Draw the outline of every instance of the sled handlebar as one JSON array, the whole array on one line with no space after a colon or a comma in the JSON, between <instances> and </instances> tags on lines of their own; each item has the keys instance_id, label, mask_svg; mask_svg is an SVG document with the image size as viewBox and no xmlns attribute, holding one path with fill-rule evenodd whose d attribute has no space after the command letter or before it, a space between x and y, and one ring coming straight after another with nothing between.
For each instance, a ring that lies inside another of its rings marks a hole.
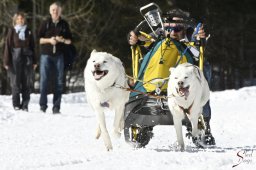
<instances>
[{"instance_id":1,"label":"sled handlebar","mask_svg":"<svg viewBox=\"0 0 256 170\"><path fill-rule=\"evenodd\" d=\"M140 12L142 16L144 16L146 12L145 12L147 8L148 12L150 8L150 10L159 10L157 11L161 12L160 8L157 4L153 3L150 3L140 8Z\"/></svg>"},{"instance_id":2,"label":"sled handlebar","mask_svg":"<svg viewBox=\"0 0 256 170\"><path fill-rule=\"evenodd\" d=\"M137 35L139 35L142 28L146 21L144 20L142 21L137 25L133 31L134 31L135 35L139 36Z\"/></svg>"}]
</instances>

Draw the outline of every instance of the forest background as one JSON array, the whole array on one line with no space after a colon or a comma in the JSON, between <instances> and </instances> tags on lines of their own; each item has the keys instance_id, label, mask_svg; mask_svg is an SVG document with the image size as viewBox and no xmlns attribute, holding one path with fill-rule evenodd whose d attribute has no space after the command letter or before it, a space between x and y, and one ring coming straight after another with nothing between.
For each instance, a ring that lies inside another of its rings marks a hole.
<instances>
[{"instance_id":1,"label":"forest background","mask_svg":"<svg viewBox=\"0 0 256 170\"><path fill-rule=\"evenodd\" d=\"M59 0L63 7L63 18L69 22L71 30L73 34L73 41L77 49L78 56L71 70L67 71L65 93L83 91L83 71L92 50L103 51L109 52L121 59L125 66L127 73L131 75L131 52L130 47L127 42L127 36L128 32L136 27L143 19L139 12L139 8L151 2L158 4L163 12L177 7L190 12L192 17L199 22L203 22L207 31L210 35L205 52L205 57L210 63L213 69L211 91L230 89L237 89L246 86L251 86L256 85L256 11L254 5L253 0L163 0L159 1L139 0ZM6 71L3 67L2 62L2 57L5 38L8 28L12 26L12 17L15 12L20 11L24 11L27 16L28 25L32 30L36 40L36 51L39 62L39 45L37 35L38 28L43 19L49 18L49 5L55 1L49 0L1 0L0 5L0 49L1 53L0 66L0 94L10 94L10 87ZM35 79L34 92L38 92L38 88L39 72L38 67L35 71Z\"/></svg>"}]
</instances>

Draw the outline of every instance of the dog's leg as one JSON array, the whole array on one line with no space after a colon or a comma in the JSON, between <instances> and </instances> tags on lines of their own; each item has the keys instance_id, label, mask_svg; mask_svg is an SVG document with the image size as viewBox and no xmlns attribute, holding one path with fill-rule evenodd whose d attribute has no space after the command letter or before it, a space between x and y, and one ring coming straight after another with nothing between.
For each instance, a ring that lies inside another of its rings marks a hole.
<instances>
[{"instance_id":1,"label":"dog's leg","mask_svg":"<svg viewBox=\"0 0 256 170\"><path fill-rule=\"evenodd\" d=\"M198 137L199 133L198 126L198 117L196 116L192 116L191 118L190 116L190 120L192 125L192 136L197 137Z\"/></svg>"},{"instance_id":2,"label":"dog's leg","mask_svg":"<svg viewBox=\"0 0 256 170\"><path fill-rule=\"evenodd\" d=\"M124 118L122 118L119 125L120 133L124 128Z\"/></svg>"},{"instance_id":3,"label":"dog's leg","mask_svg":"<svg viewBox=\"0 0 256 170\"><path fill-rule=\"evenodd\" d=\"M103 110L99 111L98 110L97 115L98 119L100 127L100 128L104 142L105 145L107 150L108 150L108 151L113 149L111 141L109 134L107 130L105 119L105 116Z\"/></svg>"},{"instance_id":4,"label":"dog's leg","mask_svg":"<svg viewBox=\"0 0 256 170\"><path fill-rule=\"evenodd\" d=\"M121 136L121 130L123 130L124 120L124 106L120 106L116 108L115 111L114 126L114 131L113 133L116 138L120 138Z\"/></svg>"},{"instance_id":5,"label":"dog's leg","mask_svg":"<svg viewBox=\"0 0 256 170\"><path fill-rule=\"evenodd\" d=\"M100 139L99 138L101 134L101 132L100 125L98 123L96 130L96 139Z\"/></svg>"},{"instance_id":6,"label":"dog's leg","mask_svg":"<svg viewBox=\"0 0 256 170\"><path fill-rule=\"evenodd\" d=\"M183 118L181 116L177 115L173 115L174 126L176 131L177 138L179 147L180 147L180 151L184 151L184 142L182 134L182 120Z\"/></svg>"}]
</instances>

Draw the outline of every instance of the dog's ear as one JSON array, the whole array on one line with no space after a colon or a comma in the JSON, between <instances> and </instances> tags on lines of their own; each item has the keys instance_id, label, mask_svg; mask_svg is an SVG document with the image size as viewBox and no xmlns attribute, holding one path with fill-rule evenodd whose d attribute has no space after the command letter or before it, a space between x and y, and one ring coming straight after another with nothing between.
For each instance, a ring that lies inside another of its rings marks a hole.
<instances>
[{"instance_id":1,"label":"dog's ear","mask_svg":"<svg viewBox=\"0 0 256 170\"><path fill-rule=\"evenodd\" d=\"M202 81L202 76L203 76L199 67L194 65L193 71L200 83L201 85Z\"/></svg>"},{"instance_id":2,"label":"dog's ear","mask_svg":"<svg viewBox=\"0 0 256 170\"><path fill-rule=\"evenodd\" d=\"M98 51L96 49L92 49L94 50L90 53L93 54L91 53L96 53Z\"/></svg>"},{"instance_id":3,"label":"dog's ear","mask_svg":"<svg viewBox=\"0 0 256 170\"><path fill-rule=\"evenodd\" d=\"M170 67L169 70L170 74L174 71L175 67Z\"/></svg>"},{"instance_id":4,"label":"dog's ear","mask_svg":"<svg viewBox=\"0 0 256 170\"><path fill-rule=\"evenodd\" d=\"M114 56L112 58L117 64L118 62L120 66L123 67L123 65L122 61L118 58Z\"/></svg>"}]
</instances>

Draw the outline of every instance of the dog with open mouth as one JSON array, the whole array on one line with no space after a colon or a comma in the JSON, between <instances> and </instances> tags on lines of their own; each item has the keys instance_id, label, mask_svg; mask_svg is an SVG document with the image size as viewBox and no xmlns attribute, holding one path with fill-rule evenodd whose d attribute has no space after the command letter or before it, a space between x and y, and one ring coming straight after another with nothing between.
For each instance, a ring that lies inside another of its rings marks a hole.
<instances>
[{"instance_id":1,"label":"dog with open mouth","mask_svg":"<svg viewBox=\"0 0 256 170\"><path fill-rule=\"evenodd\" d=\"M168 85L168 105L171 112L173 116L174 125L176 132L179 147L182 152L184 149L184 143L182 131L182 120L187 116L191 123L192 127L192 137L198 137L205 132L198 130L198 121L200 116L202 115L203 107L209 99L210 93L209 86L206 80L202 71L196 66L189 63L179 64L176 68L170 68L170 75Z\"/></svg>"},{"instance_id":2,"label":"dog with open mouth","mask_svg":"<svg viewBox=\"0 0 256 170\"><path fill-rule=\"evenodd\" d=\"M98 52L95 50L93 50L87 62L84 72L85 88L87 100L89 104L96 114L97 118L96 139L98 139L101 135L107 150L113 149L110 137L108 131L106 127L105 117L104 113L105 109L109 109L115 111L114 124L114 136L119 137L121 136L121 132L124 127L124 110L125 104L129 98L129 92L125 90L117 87L129 88L128 87L125 70L120 59L108 53L104 52Z\"/></svg>"}]
</instances>

